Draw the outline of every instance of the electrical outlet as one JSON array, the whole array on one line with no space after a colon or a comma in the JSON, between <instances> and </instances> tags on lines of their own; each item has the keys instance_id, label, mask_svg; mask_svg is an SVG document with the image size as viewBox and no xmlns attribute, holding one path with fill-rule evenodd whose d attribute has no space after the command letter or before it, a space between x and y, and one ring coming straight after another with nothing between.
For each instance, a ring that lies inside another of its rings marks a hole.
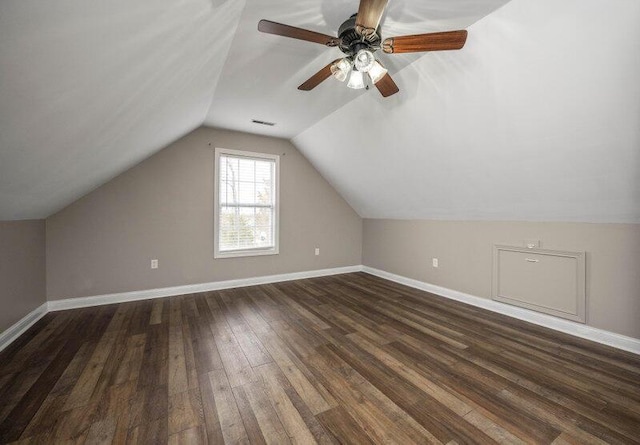
<instances>
[{"instance_id":1,"label":"electrical outlet","mask_svg":"<svg viewBox=\"0 0 640 445\"><path fill-rule=\"evenodd\" d=\"M320 250L317 246L315 249L315 255L318 256L320 255Z\"/></svg>"},{"instance_id":2,"label":"electrical outlet","mask_svg":"<svg viewBox=\"0 0 640 445\"><path fill-rule=\"evenodd\" d=\"M438 258L432 258L432 265L434 268L438 268L439 267L439 263Z\"/></svg>"},{"instance_id":3,"label":"electrical outlet","mask_svg":"<svg viewBox=\"0 0 640 445\"><path fill-rule=\"evenodd\" d=\"M158 267L158 259L152 259L151 262L151 269L157 269Z\"/></svg>"}]
</instances>

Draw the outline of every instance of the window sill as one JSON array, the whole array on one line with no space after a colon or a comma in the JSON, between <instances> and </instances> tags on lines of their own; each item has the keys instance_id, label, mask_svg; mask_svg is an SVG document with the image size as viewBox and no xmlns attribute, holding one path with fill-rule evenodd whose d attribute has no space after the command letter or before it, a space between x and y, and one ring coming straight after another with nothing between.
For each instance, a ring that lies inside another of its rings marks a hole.
<instances>
[{"instance_id":1,"label":"window sill","mask_svg":"<svg viewBox=\"0 0 640 445\"><path fill-rule=\"evenodd\" d=\"M279 250L276 248L269 249L242 250L233 251L215 252L213 257L216 259L230 258L245 257L262 256L267 255L275 255L279 254Z\"/></svg>"}]
</instances>

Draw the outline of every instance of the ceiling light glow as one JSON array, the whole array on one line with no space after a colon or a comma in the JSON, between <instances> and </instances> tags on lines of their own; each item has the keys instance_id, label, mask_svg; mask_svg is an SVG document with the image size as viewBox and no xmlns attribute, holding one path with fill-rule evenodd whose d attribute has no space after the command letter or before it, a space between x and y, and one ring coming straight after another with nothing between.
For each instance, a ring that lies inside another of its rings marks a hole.
<instances>
[{"instance_id":1,"label":"ceiling light glow","mask_svg":"<svg viewBox=\"0 0 640 445\"><path fill-rule=\"evenodd\" d=\"M387 74L388 70L384 68L380 62L376 60L375 60L372 67L371 68L368 72L368 74L374 84L378 82L380 80Z\"/></svg>"},{"instance_id":2,"label":"ceiling light glow","mask_svg":"<svg viewBox=\"0 0 640 445\"><path fill-rule=\"evenodd\" d=\"M362 72L359 71L354 69L351 73L347 86L350 88L355 89L361 89L365 88L364 76Z\"/></svg>"},{"instance_id":3,"label":"ceiling light glow","mask_svg":"<svg viewBox=\"0 0 640 445\"><path fill-rule=\"evenodd\" d=\"M344 82L348 76L352 68L351 62L346 58L344 58L331 65L331 72L334 77L341 82Z\"/></svg>"},{"instance_id":4,"label":"ceiling light glow","mask_svg":"<svg viewBox=\"0 0 640 445\"><path fill-rule=\"evenodd\" d=\"M355 66L358 71L363 72L367 72L373 67L375 62L375 58L372 52L366 49L362 49L358 51L355 57Z\"/></svg>"}]
</instances>

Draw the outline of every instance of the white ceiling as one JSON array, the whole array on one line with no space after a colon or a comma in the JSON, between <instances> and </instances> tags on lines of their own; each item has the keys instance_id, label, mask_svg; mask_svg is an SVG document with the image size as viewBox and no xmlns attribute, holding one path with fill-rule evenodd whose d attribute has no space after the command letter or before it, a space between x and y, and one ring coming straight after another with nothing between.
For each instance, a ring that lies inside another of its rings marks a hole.
<instances>
[{"instance_id":1,"label":"white ceiling","mask_svg":"<svg viewBox=\"0 0 640 445\"><path fill-rule=\"evenodd\" d=\"M363 93L350 90L330 79L309 94L298 91L296 87L340 53L337 49L259 33L256 26L260 17L333 34L342 21L357 10L358 1L322 0L283 1L247 0L109 0L1 0L0 5L0 220L40 218L50 215L204 123L221 127L291 138ZM465 28L508 0L391 0L383 25L385 36ZM393 73L418 58L414 55L382 56ZM276 128L262 128L249 123L252 118L277 121Z\"/></svg>"},{"instance_id":2,"label":"white ceiling","mask_svg":"<svg viewBox=\"0 0 640 445\"><path fill-rule=\"evenodd\" d=\"M339 49L273 35L260 34L257 30L257 22L263 18L335 36L341 24L357 11L359 2L355 0L303 0L294 2L287 0L260 2L249 0L243 13L211 107L205 121L206 125L287 138L291 138L350 101L366 93L361 90L352 90L330 77L311 92L300 91L296 88L327 64L342 56ZM382 32L384 37L430 32L464 29L504 4L509 0L469 0L453 2L449 0L390 0L382 22ZM379 57L392 75L424 54L387 55L379 52ZM266 128L252 123L252 119L276 122L276 127ZM384 100L377 91L372 91L378 100Z\"/></svg>"},{"instance_id":3,"label":"white ceiling","mask_svg":"<svg viewBox=\"0 0 640 445\"><path fill-rule=\"evenodd\" d=\"M374 218L402 218L609 222L640 222L640 40L640 3L636 0L515 0L470 27L466 47L458 52L431 53L394 76L402 92L382 102L373 94L363 95L322 120L293 139L294 143L362 216Z\"/></svg>"},{"instance_id":4,"label":"white ceiling","mask_svg":"<svg viewBox=\"0 0 640 445\"><path fill-rule=\"evenodd\" d=\"M391 0L383 22L383 36L469 28L469 37L464 50L416 55L380 55L400 87L400 93L384 100L377 91L353 91L331 78L309 93L297 91L297 86L341 53L336 49L257 32L257 21L264 18L331 34L357 7L357 0L179 0L51 0L1 0L0 5L0 220L47 217L202 124L290 138L363 217L640 222L640 57L640 3L636 0L509 0ZM273 129L249 123L253 118L277 122Z\"/></svg>"},{"instance_id":5,"label":"white ceiling","mask_svg":"<svg viewBox=\"0 0 640 445\"><path fill-rule=\"evenodd\" d=\"M1 0L0 5L0 220L36 218L46 217L127 169L191 130L201 125L209 107L237 23L243 8L243 2L236 0L219 1L211 0L50 0Z\"/></svg>"}]
</instances>

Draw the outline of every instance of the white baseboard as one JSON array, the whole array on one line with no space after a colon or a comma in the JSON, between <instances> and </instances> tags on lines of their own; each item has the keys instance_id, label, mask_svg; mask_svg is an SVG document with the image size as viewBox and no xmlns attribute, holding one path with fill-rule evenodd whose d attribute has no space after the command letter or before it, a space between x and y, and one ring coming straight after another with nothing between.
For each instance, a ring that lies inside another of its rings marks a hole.
<instances>
[{"instance_id":1,"label":"white baseboard","mask_svg":"<svg viewBox=\"0 0 640 445\"><path fill-rule=\"evenodd\" d=\"M0 352L4 349L40 319L48 312L48 304L44 303L28 314L20 320L0 334Z\"/></svg>"},{"instance_id":2,"label":"white baseboard","mask_svg":"<svg viewBox=\"0 0 640 445\"><path fill-rule=\"evenodd\" d=\"M634 353L640 355L640 339L630 337L567 320L506 304L493 300L479 297L391 273L363 265L362 271L385 279L451 299L512 317L582 338Z\"/></svg>"},{"instance_id":3,"label":"white baseboard","mask_svg":"<svg viewBox=\"0 0 640 445\"><path fill-rule=\"evenodd\" d=\"M173 296L201 292L280 282L316 277L334 275L362 271L361 265L299 272L239 279L179 286L111 294L48 301L48 311L56 311L125 302Z\"/></svg>"}]
</instances>

